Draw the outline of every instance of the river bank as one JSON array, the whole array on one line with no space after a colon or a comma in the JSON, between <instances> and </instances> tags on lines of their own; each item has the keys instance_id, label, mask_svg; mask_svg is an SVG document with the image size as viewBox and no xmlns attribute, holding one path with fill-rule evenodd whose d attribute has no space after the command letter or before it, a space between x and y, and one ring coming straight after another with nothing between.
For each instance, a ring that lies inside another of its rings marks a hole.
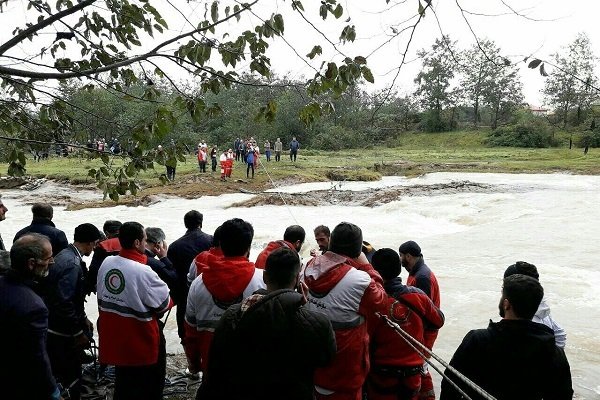
<instances>
[{"instance_id":1,"label":"river bank","mask_svg":"<svg viewBox=\"0 0 600 400\"><path fill-rule=\"evenodd\" d=\"M312 150L302 150L297 162L293 163L283 157L281 162L267 162L262 156L254 178L246 178L246 164L239 162L235 163L232 177L225 182L221 181L219 171L202 173L198 172L194 156L188 156L187 162L179 163L175 180L162 185L159 178L164 173L163 166L155 164L155 168L140 174L137 179L140 189L136 196L122 196L118 203L103 199L102 193L87 173L88 169L97 167L97 161L81 157L53 158L39 162L28 161L26 178L0 177L0 190L21 187L26 192L37 192L34 201L50 201L55 205L64 206L69 210L106 207L118 205L137 206L149 206L164 198L194 199L198 197L237 193L260 193L283 186L312 182L341 182L381 180L385 176L402 176L413 177L435 172L549 173L561 172L575 174L600 175L600 152L592 150L586 155L575 149L571 150L563 148L539 149L465 147L448 140L444 142L392 148L377 148L331 152ZM62 188L57 192L43 193L36 189L43 186L47 180ZM277 199L265 200L265 204L277 204ZM0 171L7 169L6 164L0 164ZM305 199L306 206L313 204L312 200Z\"/></svg>"}]
</instances>

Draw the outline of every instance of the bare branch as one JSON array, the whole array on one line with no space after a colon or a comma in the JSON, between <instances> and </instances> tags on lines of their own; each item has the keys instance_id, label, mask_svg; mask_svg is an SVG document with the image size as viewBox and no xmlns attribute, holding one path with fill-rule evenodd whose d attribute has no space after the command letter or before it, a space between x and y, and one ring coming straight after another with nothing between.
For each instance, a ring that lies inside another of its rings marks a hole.
<instances>
[{"instance_id":1,"label":"bare branch","mask_svg":"<svg viewBox=\"0 0 600 400\"><path fill-rule=\"evenodd\" d=\"M59 12L46 19L39 22L22 31L18 34L0 46L0 55L4 54L8 50L21 42L31 35L59 20L83 9L94 3L97 0L85 0L72 7Z\"/></svg>"}]
</instances>

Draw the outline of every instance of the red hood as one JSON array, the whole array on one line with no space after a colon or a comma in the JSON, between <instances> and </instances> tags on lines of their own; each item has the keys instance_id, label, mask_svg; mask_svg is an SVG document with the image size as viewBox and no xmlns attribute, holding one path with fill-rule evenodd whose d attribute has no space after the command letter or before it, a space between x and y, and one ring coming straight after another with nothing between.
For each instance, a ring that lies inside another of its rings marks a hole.
<instances>
[{"instance_id":1,"label":"red hood","mask_svg":"<svg viewBox=\"0 0 600 400\"><path fill-rule=\"evenodd\" d=\"M266 265L266 261L271 252L281 247L285 246L295 251L296 250L292 243L282 240L276 240L278 241L273 241L268 244L258 256L255 262L255 267L261 269L265 269Z\"/></svg>"},{"instance_id":2,"label":"red hood","mask_svg":"<svg viewBox=\"0 0 600 400\"><path fill-rule=\"evenodd\" d=\"M223 257L222 258L212 257L202 276L203 281L210 293L219 300L225 302L230 302L238 298L243 292L248 285L255 272L254 264L245 257Z\"/></svg>"},{"instance_id":3,"label":"red hood","mask_svg":"<svg viewBox=\"0 0 600 400\"><path fill-rule=\"evenodd\" d=\"M211 247L210 249L202 252L197 255L194 260L196 267L197 272L197 276L204 272L210 263L213 263L215 259L223 258L223 254L220 247Z\"/></svg>"},{"instance_id":4,"label":"red hood","mask_svg":"<svg viewBox=\"0 0 600 400\"><path fill-rule=\"evenodd\" d=\"M120 241L119 241L118 237L113 237L115 238L110 238L100 242L98 246L103 249L107 252L109 253L114 252L119 252L121 249Z\"/></svg>"},{"instance_id":5,"label":"red hood","mask_svg":"<svg viewBox=\"0 0 600 400\"><path fill-rule=\"evenodd\" d=\"M353 260L329 251L321 255L316 257L308 262L304 272L304 280L306 284L311 291L319 294L328 292L341 280L352 267Z\"/></svg>"}]
</instances>

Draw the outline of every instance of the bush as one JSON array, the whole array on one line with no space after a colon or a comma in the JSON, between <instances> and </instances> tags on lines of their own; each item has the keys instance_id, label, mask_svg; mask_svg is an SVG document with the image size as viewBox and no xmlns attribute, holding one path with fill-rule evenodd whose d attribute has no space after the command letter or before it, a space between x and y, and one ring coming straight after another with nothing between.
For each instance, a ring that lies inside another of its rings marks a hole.
<instances>
[{"instance_id":1,"label":"bush","mask_svg":"<svg viewBox=\"0 0 600 400\"><path fill-rule=\"evenodd\" d=\"M591 147L595 148L600 147L600 131L596 130L594 131L589 131L583 132L583 133L579 142L579 146L584 147L588 146Z\"/></svg>"},{"instance_id":2,"label":"bush","mask_svg":"<svg viewBox=\"0 0 600 400\"><path fill-rule=\"evenodd\" d=\"M453 130L457 128L457 123L446 116L445 113L440 114L433 111L423 112L419 126L420 130L426 132L444 132Z\"/></svg>"},{"instance_id":3,"label":"bush","mask_svg":"<svg viewBox=\"0 0 600 400\"><path fill-rule=\"evenodd\" d=\"M552 127L544 120L535 117L535 119L522 121L515 124L493 130L489 135L485 143L492 146L517 147L540 148L557 146L558 142L554 139Z\"/></svg>"},{"instance_id":4,"label":"bush","mask_svg":"<svg viewBox=\"0 0 600 400\"><path fill-rule=\"evenodd\" d=\"M371 143L371 140L367 140L367 135L366 133L354 131L353 129L341 126L324 126L321 131L314 136L311 145L312 148L324 150L338 150L354 148L364 148L366 145Z\"/></svg>"}]
</instances>

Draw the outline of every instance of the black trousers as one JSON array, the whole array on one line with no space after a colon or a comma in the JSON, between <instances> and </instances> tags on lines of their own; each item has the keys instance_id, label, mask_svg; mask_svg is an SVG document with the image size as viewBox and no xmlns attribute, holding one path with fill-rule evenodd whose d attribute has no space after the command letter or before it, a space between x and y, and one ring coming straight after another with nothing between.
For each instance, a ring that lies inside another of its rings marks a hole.
<instances>
[{"instance_id":1,"label":"black trousers","mask_svg":"<svg viewBox=\"0 0 600 400\"><path fill-rule=\"evenodd\" d=\"M156 364L145 366L115 366L115 387L113 400L162 400L166 374L166 345L164 336L161 327L160 332L160 344L158 360Z\"/></svg>"},{"instance_id":2,"label":"black trousers","mask_svg":"<svg viewBox=\"0 0 600 400\"><path fill-rule=\"evenodd\" d=\"M281 155L281 151L276 151L275 154L275 161L280 161Z\"/></svg>"},{"instance_id":3,"label":"black trousers","mask_svg":"<svg viewBox=\"0 0 600 400\"><path fill-rule=\"evenodd\" d=\"M217 164L217 160L214 156L212 159L211 157L211 163L212 171L215 172L216 170Z\"/></svg>"},{"instance_id":4,"label":"black trousers","mask_svg":"<svg viewBox=\"0 0 600 400\"><path fill-rule=\"evenodd\" d=\"M296 151L292 150L290 152L290 160L295 162L296 161L297 153L297 149Z\"/></svg>"},{"instance_id":5,"label":"black trousers","mask_svg":"<svg viewBox=\"0 0 600 400\"><path fill-rule=\"evenodd\" d=\"M81 349L75 346L75 338L71 337L65 337L53 334L49 332L47 336L47 350L51 365L53 374L58 383L62 385L63 389L68 389L70 394L70 399L76 400L80 400L81 382Z\"/></svg>"},{"instance_id":6,"label":"black trousers","mask_svg":"<svg viewBox=\"0 0 600 400\"><path fill-rule=\"evenodd\" d=\"M168 179L172 181L175 179L175 175L176 169L175 167L166 166L167 176Z\"/></svg>"},{"instance_id":7,"label":"black trousers","mask_svg":"<svg viewBox=\"0 0 600 400\"><path fill-rule=\"evenodd\" d=\"M251 169L252 172L252 177L254 177L255 170L254 169L254 164L252 163L248 163L247 166L247 177L249 177L249 173Z\"/></svg>"}]
</instances>

